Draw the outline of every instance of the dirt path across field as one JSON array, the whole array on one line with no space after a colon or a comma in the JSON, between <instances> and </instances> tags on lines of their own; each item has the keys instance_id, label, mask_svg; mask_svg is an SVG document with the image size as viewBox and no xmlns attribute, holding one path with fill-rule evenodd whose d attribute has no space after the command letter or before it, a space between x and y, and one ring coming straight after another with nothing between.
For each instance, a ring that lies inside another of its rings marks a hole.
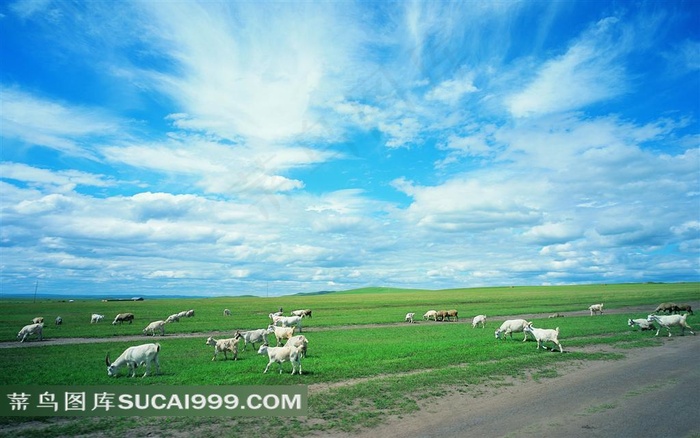
<instances>
[{"instance_id":1,"label":"dirt path across field","mask_svg":"<svg viewBox=\"0 0 700 438\"><path fill-rule=\"evenodd\" d=\"M700 336L685 335L665 338L662 346L624 350L625 358L617 361L587 361L579 364L563 366L558 377L526 381L512 380L509 386L475 388L476 394L455 394L427 402L414 415L391 419L378 427L350 434L319 434L314 437L360 438L451 437L535 437L539 438L612 437L655 437L700 438Z\"/></svg>"}]
</instances>

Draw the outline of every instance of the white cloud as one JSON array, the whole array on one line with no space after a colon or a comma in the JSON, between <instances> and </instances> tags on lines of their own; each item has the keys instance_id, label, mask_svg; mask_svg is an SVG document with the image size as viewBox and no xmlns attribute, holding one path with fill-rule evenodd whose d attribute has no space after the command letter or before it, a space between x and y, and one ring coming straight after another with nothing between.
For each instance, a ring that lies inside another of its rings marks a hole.
<instances>
[{"instance_id":1,"label":"white cloud","mask_svg":"<svg viewBox=\"0 0 700 438\"><path fill-rule=\"evenodd\" d=\"M2 110L0 117L3 127L2 136L6 138L15 139L27 144L45 147L59 151L68 155L95 160L99 159L89 145L96 138L115 135L121 127L122 123L98 109L74 107L45 99L39 98L14 88L1 87L0 92L2 96Z\"/></svg>"},{"instance_id":2,"label":"white cloud","mask_svg":"<svg viewBox=\"0 0 700 438\"><path fill-rule=\"evenodd\" d=\"M528 117L580 109L588 105L618 96L628 91L624 69L618 57L622 48L616 45L616 41L609 41L608 37L609 29L616 27L617 19L609 18L600 21L579 41L569 47L565 54L546 62L538 71L533 81L524 89L507 98L506 103L511 114L515 117Z\"/></svg>"},{"instance_id":3,"label":"white cloud","mask_svg":"<svg viewBox=\"0 0 700 438\"><path fill-rule=\"evenodd\" d=\"M79 185L97 187L106 187L113 186L117 183L111 177L104 175L98 175L72 169L60 171L54 171L33 167L22 163L2 162L0 165L0 174L2 178L11 179L34 185L38 185L53 191L68 191L72 190Z\"/></svg>"},{"instance_id":4,"label":"white cloud","mask_svg":"<svg viewBox=\"0 0 700 438\"><path fill-rule=\"evenodd\" d=\"M154 72L150 75L155 86L171 97L188 116L176 122L182 128L211 132L229 139L241 137L269 141L287 140L299 136L315 136L320 132L309 127L317 127L319 116L314 109L318 97L322 97L337 75L350 60L343 57L352 54L358 32L352 28L357 25L343 19L338 9L329 4L310 9L278 4L270 10L243 3L218 4L212 3L180 3L168 8L147 5L146 9L158 25L152 29L162 48L179 66L172 72Z\"/></svg>"},{"instance_id":5,"label":"white cloud","mask_svg":"<svg viewBox=\"0 0 700 438\"><path fill-rule=\"evenodd\" d=\"M477 92L478 88L473 83L473 79L470 74L463 77L444 81L431 90L426 95L427 100L435 100L451 104L457 103L464 95Z\"/></svg>"},{"instance_id":6,"label":"white cloud","mask_svg":"<svg viewBox=\"0 0 700 438\"><path fill-rule=\"evenodd\" d=\"M524 238L535 243L543 245L550 245L556 243L564 243L582 237L582 233L578 226L571 223L546 223L544 224L535 226L523 234Z\"/></svg>"}]
</instances>

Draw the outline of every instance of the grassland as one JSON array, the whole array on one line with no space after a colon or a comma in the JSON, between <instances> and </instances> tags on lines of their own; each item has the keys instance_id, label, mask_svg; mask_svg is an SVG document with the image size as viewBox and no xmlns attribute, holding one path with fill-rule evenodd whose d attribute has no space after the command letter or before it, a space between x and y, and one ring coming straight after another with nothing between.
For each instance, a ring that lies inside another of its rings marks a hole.
<instances>
[{"instance_id":1,"label":"grassland","mask_svg":"<svg viewBox=\"0 0 700 438\"><path fill-rule=\"evenodd\" d=\"M48 339L95 337L94 343L62 345L44 341L40 347L4 349L0 359L0 384L103 385L278 385L299 384L310 385L309 418L288 420L260 419L126 418L67 420L42 420L27 427L26 420L0 418L0 436L60 436L88 434L106 428L132 430L136 427L162 431L185 426L204 436L217 436L222 426L232 435L280 437L293 423L301 435L318 430L352 431L359 424L366 427L380 422L387 415L405 414L418 409L417 400L438 396L446 391L468 391L476 384L498 384L506 378L543 378L554 375L561 364L590 360L614 360L622 356L617 352L592 351L588 346L606 345L630 348L652 346L660 342L652 334L630 330L626 325L627 317L642 317L662 301L693 302L700 297L700 283L462 289L431 291L371 288L332 294L267 298L226 298L146 300L141 302L104 302L93 300L20 302L0 300L0 340L14 341L19 328L36 316L44 316L48 323L44 334ZM213 350L203 342L209 334L228 336L238 329L262 328L269 324L267 314L282 307L287 311L299 308L313 308L313 318L304 320L304 333L310 340L308 357L303 361L304 375L290 376L288 363L283 374L262 374L267 360L249 349L235 361L211 361ZM537 327L559 326L566 354L551 354L536 350L532 343L515 342L494 340L493 331L501 322L488 321L486 329L472 329L470 324L422 322L412 325L399 323L409 310L421 315L429 309L457 308L463 320L480 313L493 317L560 312L579 312L601 301L607 310L639 305L645 312L624 312L594 317L568 317L555 320L535 319ZM167 326L166 337L155 337L162 344L161 375L147 379L107 378L103 358L108 351L114 357L133 343L119 337L140 334L147 323L186 309L195 309L196 316ZM132 325L112 326L110 321L118 312L134 312L137 321ZM90 325L91 313L103 313L109 321ZM51 323L60 314L65 325L56 328ZM224 307L232 310L231 317L222 316ZM193 333L195 337L177 337L172 335Z\"/></svg>"}]
</instances>

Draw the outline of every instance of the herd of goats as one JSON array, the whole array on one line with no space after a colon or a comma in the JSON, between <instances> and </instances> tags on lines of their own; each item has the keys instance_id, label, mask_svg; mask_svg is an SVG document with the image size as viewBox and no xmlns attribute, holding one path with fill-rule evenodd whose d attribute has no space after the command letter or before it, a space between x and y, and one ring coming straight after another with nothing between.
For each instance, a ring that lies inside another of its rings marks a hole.
<instances>
[{"instance_id":1,"label":"herd of goats","mask_svg":"<svg viewBox=\"0 0 700 438\"><path fill-rule=\"evenodd\" d=\"M263 373L267 373L272 364L277 363L282 374L282 363L289 361L292 365L292 374L302 374L301 359L306 356L308 340L304 335L294 333L302 331L302 318L312 318L312 311L308 309L292 311L290 316L284 316L281 308L279 311L268 315L271 321L267 328L242 332L237 330L232 338L222 339L207 338L205 345L214 346L214 355L212 360L216 360L219 353L224 353L224 360L228 359L227 353L231 353L234 361L238 356L238 345L243 339L243 351L250 343L255 350L257 343L261 344L257 354L267 355L269 361ZM671 337L670 327L679 326L682 335L687 328L694 336L692 329L687 323L687 316L694 314L689 304L662 303L647 318L637 319L628 319L628 325L643 330L656 330L656 337L663 326ZM112 362L107 354L105 360L109 377L117 376L121 368L127 367L129 377L135 377L138 366L145 366L143 377L149 376L151 364L155 364L156 373L160 373L158 357L161 346L157 342L128 347L119 357ZM563 354L563 348L558 339L560 329L543 329L533 327L533 323L523 319L508 319L495 332L496 339L501 339L518 332L524 333L523 343L530 336L537 341L537 348L546 349L545 343L554 343ZM167 319L151 322L143 331L144 335L165 334L165 325L185 318L194 317L194 310L189 310L170 315ZM43 337L44 317L35 317L31 324L24 326L17 335L18 341L23 342L30 336L35 335L42 341ZM430 310L423 315L423 320L444 321L458 321L458 310ZM133 313L120 313L114 318L113 325L134 322ZM472 321L472 327L485 327L486 315L476 315ZM592 304L588 309L591 316L603 313L604 304ZM104 315L93 314L90 323L98 323L104 319ZM273 347L268 344L267 336L274 334L278 345ZM405 322L414 323L415 313L406 313ZM61 325L63 320L60 316L55 319L55 325ZM224 316L231 316L231 310L224 309ZM548 316L551 318L564 316L558 313Z\"/></svg>"}]
</instances>

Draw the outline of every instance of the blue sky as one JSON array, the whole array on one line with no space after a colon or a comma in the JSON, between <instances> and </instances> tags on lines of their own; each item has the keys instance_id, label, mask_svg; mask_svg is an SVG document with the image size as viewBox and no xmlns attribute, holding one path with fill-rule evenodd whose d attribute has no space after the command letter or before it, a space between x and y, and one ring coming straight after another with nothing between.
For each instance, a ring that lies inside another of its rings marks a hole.
<instances>
[{"instance_id":1,"label":"blue sky","mask_svg":"<svg viewBox=\"0 0 700 438\"><path fill-rule=\"evenodd\" d=\"M373 286L429 288L698 280L700 272L700 3L692 1L618 2L595 1L393 2L80 2L28 0L0 4L0 59L2 146L0 161L1 254L0 271L3 293L33 293L37 280L43 293L104 294L272 295Z\"/></svg>"}]
</instances>

